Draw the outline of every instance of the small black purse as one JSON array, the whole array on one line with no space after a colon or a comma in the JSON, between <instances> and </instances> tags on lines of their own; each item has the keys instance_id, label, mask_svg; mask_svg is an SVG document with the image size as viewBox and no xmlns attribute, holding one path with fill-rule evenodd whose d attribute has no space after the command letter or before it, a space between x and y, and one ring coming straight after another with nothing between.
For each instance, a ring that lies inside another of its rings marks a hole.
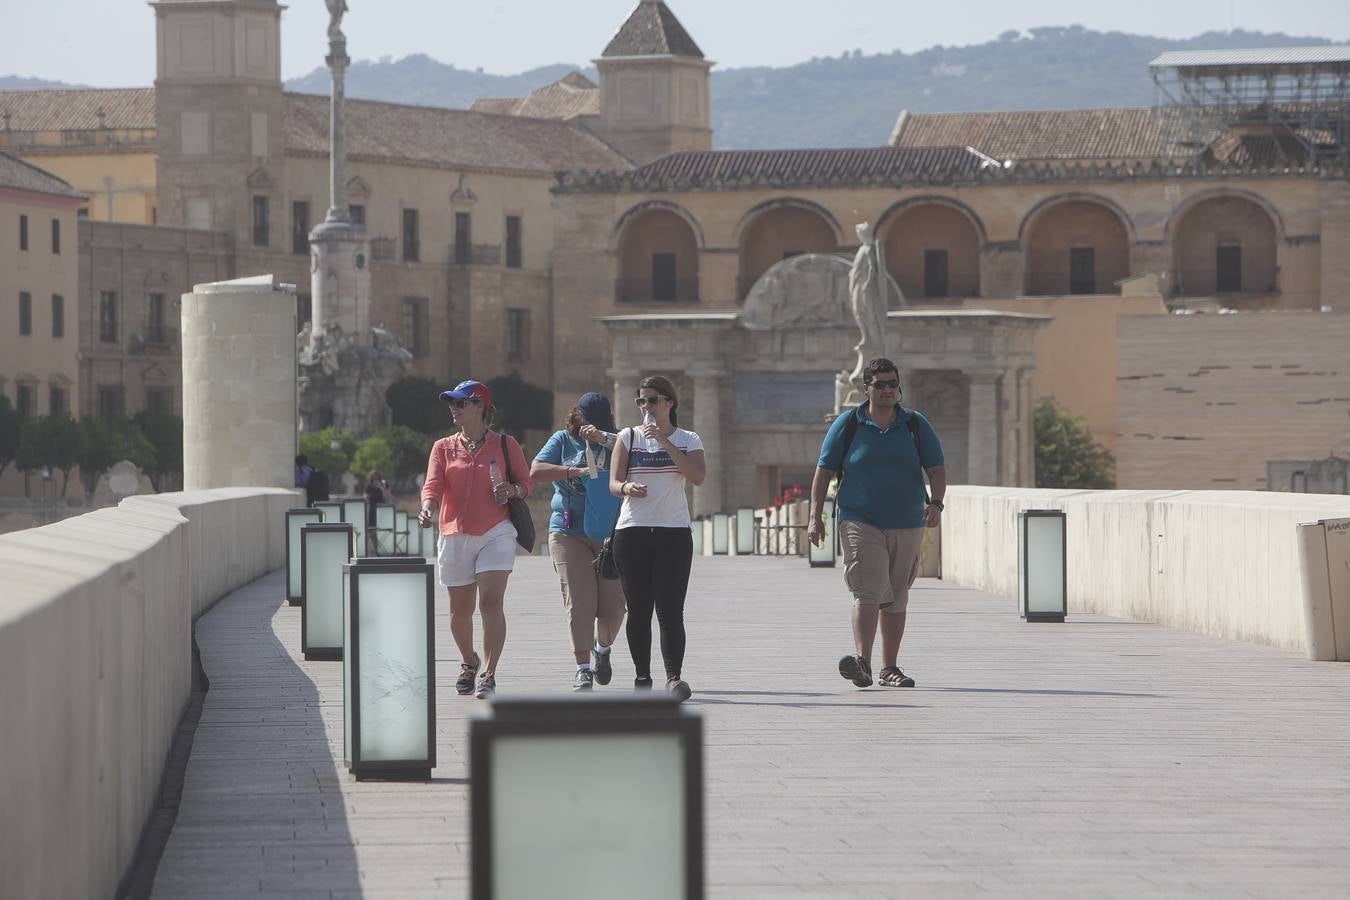
<instances>
[{"instance_id":1,"label":"small black purse","mask_svg":"<svg viewBox=\"0 0 1350 900\"><path fill-rule=\"evenodd\" d=\"M528 505L524 499L514 497L507 500L509 518L517 533L516 542L528 553L533 553L536 541L535 527ZM507 481L515 483L511 473L511 458L510 449L506 442L508 435L501 434Z\"/></svg>"},{"instance_id":2,"label":"small black purse","mask_svg":"<svg viewBox=\"0 0 1350 900\"><path fill-rule=\"evenodd\" d=\"M613 540L619 516L622 511L622 502L615 516L615 521L610 534L604 541L593 563L595 570L600 577L610 580L618 579L620 574L613 550Z\"/></svg>"}]
</instances>

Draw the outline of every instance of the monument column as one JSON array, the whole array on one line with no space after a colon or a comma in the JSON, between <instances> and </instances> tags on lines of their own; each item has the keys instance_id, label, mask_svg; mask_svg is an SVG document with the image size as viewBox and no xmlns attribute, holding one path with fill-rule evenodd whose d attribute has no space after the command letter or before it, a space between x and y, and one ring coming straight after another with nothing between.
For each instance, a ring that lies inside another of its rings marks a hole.
<instances>
[{"instance_id":1,"label":"monument column","mask_svg":"<svg viewBox=\"0 0 1350 900\"><path fill-rule=\"evenodd\" d=\"M1023 368L1016 371L1018 375L1019 407L1021 418L1020 423L1022 438L1019 449L1019 487L1036 487L1036 482L1034 449L1036 445L1034 403L1032 383L1034 368Z\"/></svg>"},{"instance_id":2,"label":"monument column","mask_svg":"<svg viewBox=\"0 0 1350 900\"><path fill-rule=\"evenodd\" d=\"M331 74L330 129L330 204L325 220L310 233L312 314L311 346L334 324L348 334L365 336L370 330L370 297L369 242L365 231L352 224L347 198L345 168L345 70L350 63L340 23L346 8L344 0L329 0L330 22L328 32L330 51L325 59Z\"/></svg>"},{"instance_id":3,"label":"monument column","mask_svg":"<svg viewBox=\"0 0 1350 900\"><path fill-rule=\"evenodd\" d=\"M180 297L183 386L183 459L184 487L187 491L223 487L292 487L296 428L296 334L294 288L277 284L271 275L198 285Z\"/></svg>"},{"instance_id":4,"label":"monument column","mask_svg":"<svg viewBox=\"0 0 1350 900\"><path fill-rule=\"evenodd\" d=\"M967 483L975 485L998 485L999 439L998 406L998 390L999 374L991 371L967 371L966 375L969 389L968 424L968 452Z\"/></svg>"},{"instance_id":5,"label":"monument column","mask_svg":"<svg viewBox=\"0 0 1350 900\"><path fill-rule=\"evenodd\" d=\"M613 391L610 399L616 422L622 429L625 420L633 424L641 423L641 416L636 413L633 398L637 396L637 389L641 374L637 369L609 369L607 375L612 379Z\"/></svg>"},{"instance_id":6,"label":"monument column","mask_svg":"<svg viewBox=\"0 0 1350 900\"><path fill-rule=\"evenodd\" d=\"M693 384L693 397L694 413L691 429L699 435L703 444L707 475L704 484L693 487L693 516L698 517L723 512L723 482L724 472L721 463L721 453L722 443L720 389L723 372L714 370L696 370L689 373Z\"/></svg>"}]
</instances>

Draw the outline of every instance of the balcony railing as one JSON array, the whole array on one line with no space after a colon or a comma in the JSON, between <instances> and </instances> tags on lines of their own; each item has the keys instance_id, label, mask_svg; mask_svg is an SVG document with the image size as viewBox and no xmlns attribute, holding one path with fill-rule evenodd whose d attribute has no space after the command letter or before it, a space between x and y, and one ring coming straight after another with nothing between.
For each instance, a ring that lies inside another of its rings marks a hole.
<instances>
[{"instance_id":1,"label":"balcony railing","mask_svg":"<svg viewBox=\"0 0 1350 900\"><path fill-rule=\"evenodd\" d=\"M699 283L698 278L678 279L673 282L656 282L651 279L617 279L615 294L617 302L638 304L657 303L673 303L694 304L699 302Z\"/></svg>"},{"instance_id":2,"label":"balcony railing","mask_svg":"<svg viewBox=\"0 0 1350 900\"><path fill-rule=\"evenodd\" d=\"M380 261L391 261L395 259L396 255L396 243L395 239L386 237L379 237L370 239L371 249L371 256L373 260Z\"/></svg>"},{"instance_id":3,"label":"balcony railing","mask_svg":"<svg viewBox=\"0 0 1350 900\"><path fill-rule=\"evenodd\" d=\"M497 266L502 265L502 249L500 245L488 244L473 244L468 247L467 259L453 245L450 250L450 265L464 265Z\"/></svg>"}]
</instances>

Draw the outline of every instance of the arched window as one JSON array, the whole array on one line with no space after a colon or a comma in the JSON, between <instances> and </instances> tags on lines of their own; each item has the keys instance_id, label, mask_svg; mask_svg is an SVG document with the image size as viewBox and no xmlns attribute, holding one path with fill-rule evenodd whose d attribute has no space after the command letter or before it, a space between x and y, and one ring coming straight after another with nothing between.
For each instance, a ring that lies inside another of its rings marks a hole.
<instances>
[{"instance_id":1,"label":"arched window","mask_svg":"<svg viewBox=\"0 0 1350 900\"><path fill-rule=\"evenodd\" d=\"M1193 297L1240 293L1249 294L1277 292L1277 231L1271 216L1259 204L1241 196L1219 196L1200 201L1183 212L1175 230L1173 244L1173 291L1176 295Z\"/></svg>"},{"instance_id":2,"label":"arched window","mask_svg":"<svg viewBox=\"0 0 1350 900\"><path fill-rule=\"evenodd\" d=\"M918 301L978 296L980 289L979 233L971 219L959 209L938 202L919 202L905 207L884 221L882 235L886 266L910 303Z\"/></svg>"},{"instance_id":3,"label":"arched window","mask_svg":"<svg viewBox=\"0 0 1350 900\"><path fill-rule=\"evenodd\" d=\"M641 212L624 227L618 249L620 274L615 299L622 303L676 302L681 303L697 303L699 299L698 241L693 229L683 217L670 209L652 208Z\"/></svg>"},{"instance_id":4,"label":"arched window","mask_svg":"<svg viewBox=\"0 0 1350 900\"><path fill-rule=\"evenodd\" d=\"M1130 243L1126 225L1115 211L1101 203L1089 200L1067 200L1042 208L1028 223L1024 239L1026 252L1025 293L1032 296L1118 293L1117 282L1130 276Z\"/></svg>"},{"instance_id":5,"label":"arched window","mask_svg":"<svg viewBox=\"0 0 1350 900\"><path fill-rule=\"evenodd\" d=\"M758 214L743 231L740 243L740 264L738 280L738 300L743 301L759 277L772 266L783 259L806 253L828 253L834 251L839 243L834 225L818 212L802 206L785 204L772 207Z\"/></svg>"}]
</instances>

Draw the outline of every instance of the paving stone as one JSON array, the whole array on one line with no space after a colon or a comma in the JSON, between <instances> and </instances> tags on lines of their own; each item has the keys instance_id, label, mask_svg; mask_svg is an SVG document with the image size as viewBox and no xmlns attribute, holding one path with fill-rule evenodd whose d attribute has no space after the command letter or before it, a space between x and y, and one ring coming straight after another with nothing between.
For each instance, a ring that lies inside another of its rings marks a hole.
<instances>
[{"instance_id":1,"label":"paving stone","mask_svg":"<svg viewBox=\"0 0 1350 900\"><path fill-rule=\"evenodd\" d=\"M697 559L690 588L686 673L705 726L707 892L713 898L1110 897L1342 897L1350 877L1350 668L1265 648L1099 617L1075 616L1062 625L1022 623L1012 601L925 580L915 587L901 664L920 684L915 690L857 689L839 679L834 666L851 645L842 573L777 558ZM437 767L432 783L354 782L342 764L341 665L301 659L298 610L282 603L282 573L273 573L227 597L199 621L196 633L211 684L187 773L179 818L160 867L156 896L466 897L469 853L466 718L482 704L452 692L458 665L442 599L437 610ZM501 693L567 691L573 670L555 574L544 559L521 558L508 591L509 638L498 676ZM630 689L633 669L621 637L610 692ZM612 785L614 815L640 798L641 785Z\"/></svg>"}]
</instances>

